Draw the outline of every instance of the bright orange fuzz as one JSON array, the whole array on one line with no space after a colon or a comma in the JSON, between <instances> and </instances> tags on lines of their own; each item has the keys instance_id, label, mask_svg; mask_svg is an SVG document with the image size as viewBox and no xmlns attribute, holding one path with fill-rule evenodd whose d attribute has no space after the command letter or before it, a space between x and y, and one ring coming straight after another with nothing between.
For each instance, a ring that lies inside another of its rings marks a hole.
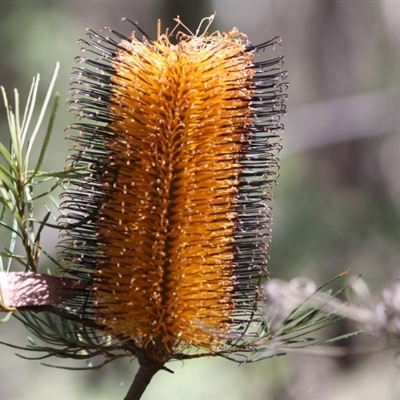
<instances>
[{"instance_id":1,"label":"bright orange fuzz","mask_svg":"<svg viewBox=\"0 0 400 400\"><path fill-rule=\"evenodd\" d=\"M275 39L253 47L235 27L228 33L176 34L177 44L170 43L171 34L158 35L156 41L146 37L139 39L133 33L129 39L111 30L118 41L90 30L90 42L83 41L84 49L97 56L78 58L85 66L75 69L71 107L84 120L71 126L80 133L74 136L73 168L85 170L71 180L62 206L66 213L62 256L67 272L89 288L67 305L81 316L92 319L99 328L114 339L136 346L165 360L193 345L210 352L242 348L262 320L259 283L267 274L267 251L270 240L271 223L270 192L277 176L280 133L282 129L279 119L284 111L284 73L280 71L282 57L260 62L253 61L256 51L277 44Z\"/></svg>"},{"instance_id":2,"label":"bright orange fuzz","mask_svg":"<svg viewBox=\"0 0 400 400\"><path fill-rule=\"evenodd\" d=\"M141 337L144 343L157 338L172 350L179 341L206 347L215 346L226 340L233 304L230 294L232 290L235 201L238 190L239 153L251 120L248 106L253 90L248 89L254 70L249 68L254 54L244 51L245 39L234 30L228 34L197 37L181 36L178 45L172 45L164 34L154 43L138 41L133 35L130 42L122 41L112 64L116 71L111 81L110 111L115 118L109 127L114 137L107 147L118 170L118 176L113 184L111 197L100 211L99 240L107 257L95 278L96 300L105 323L113 335L128 337Z\"/></svg>"}]
</instances>

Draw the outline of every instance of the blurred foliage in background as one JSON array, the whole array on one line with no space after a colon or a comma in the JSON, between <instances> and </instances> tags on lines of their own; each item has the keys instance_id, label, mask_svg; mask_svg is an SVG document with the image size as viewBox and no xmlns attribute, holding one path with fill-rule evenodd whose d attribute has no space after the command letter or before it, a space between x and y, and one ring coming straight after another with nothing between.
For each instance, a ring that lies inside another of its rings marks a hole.
<instances>
[{"instance_id":1,"label":"blurred foliage in background","mask_svg":"<svg viewBox=\"0 0 400 400\"><path fill-rule=\"evenodd\" d=\"M286 131L283 143L281 175L276 193L270 267L271 277L287 279L297 276L307 276L320 283L349 268L354 275L361 274L374 292L379 293L392 279L400 264L400 84L400 2L291 1L216 1L83 1L2 2L0 6L0 84L11 94L15 86L19 89L22 105L28 93L32 76L41 73L42 90L46 89L57 60L62 64L56 90L60 91L61 103L51 145L43 169L54 170L62 168L68 151L64 128L73 121L62 102L68 97L69 76L75 56L81 54L76 41L85 36L85 29L109 26L127 36L133 26L120 20L123 16L137 22L151 36L155 36L157 19L161 17L163 26L174 26L172 18L177 15L193 32L202 18L218 11L213 28L224 31L236 26L256 45L277 35L282 37L290 83L288 113L284 120ZM329 400L394 399L400 397L399 374L391 355L383 353L373 356L335 360L288 356L240 367L223 359L212 359L170 364L176 375L158 373L143 399L252 399L309 400L325 398ZM104 399L123 398L137 369L134 362L117 362L97 372L78 372L50 369L15 357L12 349L0 347L0 400L67 399ZM27 334L16 321L1 326L0 340L25 343ZM41 240L47 250L55 248L57 239L53 234ZM0 111L0 140L5 141L5 113ZM336 329L349 329L338 325Z\"/></svg>"}]
</instances>

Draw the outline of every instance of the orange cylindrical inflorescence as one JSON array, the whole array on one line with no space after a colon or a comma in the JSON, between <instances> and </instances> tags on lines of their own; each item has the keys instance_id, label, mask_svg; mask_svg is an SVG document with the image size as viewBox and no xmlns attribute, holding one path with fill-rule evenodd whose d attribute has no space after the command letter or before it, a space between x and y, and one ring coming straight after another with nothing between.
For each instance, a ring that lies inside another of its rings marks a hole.
<instances>
[{"instance_id":1,"label":"orange cylindrical inflorescence","mask_svg":"<svg viewBox=\"0 0 400 400\"><path fill-rule=\"evenodd\" d=\"M178 44L171 44L168 35L159 35L158 40L139 39L134 35L119 42L92 32L88 49L99 55L101 59L81 58L82 62L95 69L77 69L73 100L80 116L95 122L73 124L73 128L79 130L72 159L75 167L85 166L87 172L72 182L63 206L67 211L66 242L62 257L70 263L65 270L81 280L90 282L90 289L78 301L84 302L84 313L88 313L102 325L107 333L122 340L134 340L141 348L155 342L171 354L192 344L213 351L221 348L257 315L258 279L266 274L266 248L269 242L270 210L266 202L270 199L269 189L275 178L277 167L276 159L278 119L283 110L280 82L282 77L276 67L280 59L258 65L253 60L257 47L250 46L244 35L234 29L228 33L192 35L177 34ZM272 73L264 74L272 66Z\"/></svg>"}]
</instances>

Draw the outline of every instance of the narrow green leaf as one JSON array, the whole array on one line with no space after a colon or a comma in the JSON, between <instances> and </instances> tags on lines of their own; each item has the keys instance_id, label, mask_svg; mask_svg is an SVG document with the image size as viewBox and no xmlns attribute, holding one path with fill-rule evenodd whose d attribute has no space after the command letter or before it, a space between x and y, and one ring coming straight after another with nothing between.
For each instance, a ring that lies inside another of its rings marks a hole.
<instances>
[{"instance_id":1,"label":"narrow green leaf","mask_svg":"<svg viewBox=\"0 0 400 400\"><path fill-rule=\"evenodd\" d=\"M51 214L52 213L48 212L40 223L38 230L35 237L34 242L37 245L41 244L40 243L40 239L41 233L47 222Z\"/></svg>"},{"instance_id":2,"label":"narrow green leaf","mask_svg":"<svg viewBox=\"0 0 400 400\"><path fill-rule=\"evenodd\" d=\"M26 153L26 162L25 167L27 171L29 159L34 142L41 125L50 100L58 73L59 69L59 63L56 63L56 65L51 81L42 106L41 111L39 115L38 120L30 138L29 137L29 142L28 147ZM51 122L53 118L51 116L50 120Z\"/></svg>"},{"instance_id":3,"label":"narrow green leaf","mask_svg":"<svg viewBox=\"0 0 400 400\"><path fill-rule=\"evenodd\" d=\"M4 184L1 178L0 179L0 203L1 203L15 216L19 215L18 214L18 210L16 209L15 200L15 196L14 196L12 191L7 188Z\"/></svg>"},{"instance_id":4,"label":"narrow green leaf","mask_svg":"<svg viewBox=\"0 0 400 400\"><path fill-rule=\"evenodd\" d=\"M85 167L74 168L57 171L46 172L42 171L38 171L36 175L36 177L49 177L65 179L70 179L76 177L82 178L82 173L86 173L84 172L88 169L85 165Z\"/></svg>"},{"instance_id":5,"label":"narrow green leaf","mask_svg":"<svg viewBox=\"0 0 400 400\"><path fill-rule=\"evenodd\" d=\"M0 221L0 226L10 231L10 232L14 232L15 233L19 236L20 236L20 232L18 230L14 230L12 226L9 226L9 224L5 223L2 221Z\"/></svg>"},{"instance_id":6,"label":"narrow green leaf","mask_svg":"<svg viewBox=\"0 0 400 400\"><path fill-rule=\"evenodd\" d=\"M12 156L5 146L0 142L0 154L3 158L10 169L16 176L18 175L18 171L16 167L15 166L15 162L12 157Z\"/></svg>"},{"instance_id":7,"label":"narrow green leaf","mask_svg":"<svg viewBox=\"0 0 400 400\"><path fill-rule=\"evenodd\" d=\"M14 177L5 167L0 164L0 184L4 186L8 191L12 192L14 196L18 196L17 182L16 182Z\"/></svg>"},{"instance_id":8,"label":"narrow green leaf","mask_svg":"<svg viewBox=\"0 0 400 400\"><path fill-rule=\"evenodd\" d=\"M18 237L23 241L23 236L21 226L22 228L22 223L19 218L14 217L12 227L12 232L9 241L9 247L5 248L6 252L6 256L8 259L7 267L6 270L9 271L11 267L12 259L17 260L25 269L27 266L27 260L26 256L22 256L15 254L15 249Z\"/></svg>"},{"instance_id":9,"label":"narrow green leaf","mask_svg":"<svg viewBox=\"0 0 400 400\"><path fill-rule=\"evenodd\" d=\"M19 144L21 147L22 149L21 135L20 116L20 107L19 94L17 89L14 89L15 107L14 105L15 121L15 127L17 135L18 141L19 139Z\"/></svg>"},{"instance_id":10,"label":"narrow green leaf","mask_svg":"<svg viewBox=\"0 0 400 400\"><path fill-rule=\"evenodd\" d=\"M12 122L11 123L11 118L9 106L8 99L6 93L6 92L3 86L0 86L0 89L2 93L3 101L5 107L7 119L8 119L8 125L11 126Z\"/></svg>"},{"instance_id":11,"label":"narrow green leaf","mask_svg":"<svg viewBox=\"0 0 400 400\"><path fill-rule=\"evenodd\" d=\"M47 196L51 197L50 194L60 186L60 181L58 181L47 190L34 197L33 196L33 200L36 200L42 197ZM41 182L34 182L37 183L42 183L48 180L47 178L46 180L45 180ZM51 179L53 179L52 177Z\"/></svg>"},{"instance_id":12,"label":"narrow green leaf","mask_svg":"<svg viewBox=\"0 0 400 400\"><path fill-rule=\"evenodd\" d=\"M45 250L42 247L41 249L42 253L56 266L60 268L62 268L62 265L50 254Z\"/></svg>"},{"instance_id":13,"label":"narrow green leaf","mask_svg":"<svg viewBox=\"0 0 400 400\"><path fill-rule=\"evenodd\" d=\"M10 259L19 260L17 261L23 262L24 259L25 261L25 256L19 255L16 254L12 252L8 249L6 249L6 252L0 252L0 255L4 257L6 257ZM23 265L25 265L24 263Z\"/></svg>"},{"instance_id":14,"label":"narrow green leaf","mask_svg":"<svg viewBox=\"0 0 400 400\"><path fill-rule=\"evenodd\" d=\"M58 108L60 97L58 93L57 92L54 102L49 122L45 138L44 139L35 169L30 178L29 181L33 179L34 178L41 167L44 158L50 141L53 129L54 123L56 117L56 113Z\"/></svg>"},{"instance_id":15,"label":"narrow green leaf","mask_svg":"<svg viewBox=\"0 0 400 400\"><path fill-rule=\"evenodd\" d=\"M31 87L28 96L23 119L21 129L21 139L23 144L25 143L28 130L32 117L35 106L38 88L40 79L40 75L38 73L36 77L37 78L33 78Z\"/></svg>"},{"instance_id":16,"label":"narrow green leaf","mask_svg":"<svg viewBox=\"0 0 400 400\"><path fill-rule=\"evenodd\" d=\"M317 342L319 343L315 345L322 345L331 344L335 343L340 340L345 340L352 337L356 336L363 333L363 331L355 331L350 333L345 334L332 338L326 340L321 342Z\"/></svg>"},{"instance_id":17,"label":"narrow green leaf","mask_svg":"<svg viewBox=\"0 0 400 400\"><path fill-rule=\"evenodd\" d=\"M11 139L11 154L14 160L15 166L18 172L16 175L19 176L20 174L23 159L22 154L22 149L20 132L18 128L19 124L16 119L15 109L13 113L11 108L8 111L10 117L9 120L9 128ZM15 88L14 92L16 101L16 104L20 104L18 99L19 97L18 92Z\"/></svg>"},{"instance_id":18,"label":"narrow green leaf","mask_svg":"<svg viewBox=\"0 0 400 400\"><path fill-rule=\"evenodd\" d=\"M0 319L0 323L3 323L8 322L8 319L9 321L12 315L12 312L8 312L4 318ZM1 303L0 301L0 305L1 307Z\"/></svg>"}]
</instances>

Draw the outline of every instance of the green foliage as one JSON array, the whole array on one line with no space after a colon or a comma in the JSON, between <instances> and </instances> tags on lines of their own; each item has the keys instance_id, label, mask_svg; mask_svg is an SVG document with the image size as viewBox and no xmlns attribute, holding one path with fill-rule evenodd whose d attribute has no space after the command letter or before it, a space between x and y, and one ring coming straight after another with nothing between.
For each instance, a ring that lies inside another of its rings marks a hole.
<instances>
[{"instance_id":1,"label":"green foliage","mask_svg":"<svg viewBox=\"0 0 400 400\"><path fill-rule=\"evenodd\" d=\"M51 357L55 357L64 359L87 360L97 356L102 356L103 361L98 365L94 365L88 361L85 367L79 367L69 368L64 366L60 368L77 370L92 369L97 369L120 357L126 357L127 355L122 346L114 342L108 335L98 336L83 328L81 323L57 317L47 312L42 313L42 316L38 316L33 313L24 312L15 316L18 320L24 324L34 337L39 338L43 344L38 343L36 339L28 338L29 344L23 347L1 342L0 343L16 349L39 354L38 356L27 356L16 354L21 358L40 361ZM56 366L40 362L44 365L54 367Z\"/></svg>"},{"instance_id":2,"label":"green foliage","mask_svg":"<svg viewBox=\"0 0 400 400\"><path fill-rule=\"evenodd\" d=\"M9 148L0 143L0 153L3 162L0 166L0 230L2 237L9 236L10 240L5 250L0 252L0 271L10 271L12 262L16 262L23 266L26 271L36 271L41 250L40 239L42 231L50 216L50 212L41 220L35 219L33 202L36 198L49 195L59 184L58 178L66 172L42 172L41 168L50 140L59 101L59 97L56 93L44 139L41 144L36 144L38 134L41 129L46 111L48 107L59 68L57 65L46 96L40 111L38 119L33 127L32 117L35 109L39 82L39 74L33 81L22 118L20 110L20 101L18 91L14 91L15 100L14 109L10 106L7 96L3 87L1 89L6 112L10 136ZM32 168L30 160L34 144L42 149ZM34 195L33 189L37 190L43 183L47 183L53 181L51 188ZM15 247L18 239L22 242L25 254L21 255L15 254Z\"/></svg>"},{"instance_id":3,"label":"green foliage","mask_svg":"<svg viewBox=\"0 0 400 400\"><path fill-rule=\"evenodd\" d=\"M334 291L328 287L345 275L340 274L319 287L300 297L290 298L289 296L296 296L295 290L291 291L288 297L284 298L280 295L279 301L281 309L277 311L277 299L271 298L266 287L274 282L269 282L265 284L266 299L267 303L262 305L266 308L264 320L258 325L258 329L252 333L248 332L233 342L231 348L222 356L240 363L248 363L286 354L294 350L302 350L306 352L308 348L325 344L331 344L361 333L361 331L353 332L326 340L319 338L320 332L343 318L328 305L343 295L347 287Z\"/></svg>"}]
</instances>

